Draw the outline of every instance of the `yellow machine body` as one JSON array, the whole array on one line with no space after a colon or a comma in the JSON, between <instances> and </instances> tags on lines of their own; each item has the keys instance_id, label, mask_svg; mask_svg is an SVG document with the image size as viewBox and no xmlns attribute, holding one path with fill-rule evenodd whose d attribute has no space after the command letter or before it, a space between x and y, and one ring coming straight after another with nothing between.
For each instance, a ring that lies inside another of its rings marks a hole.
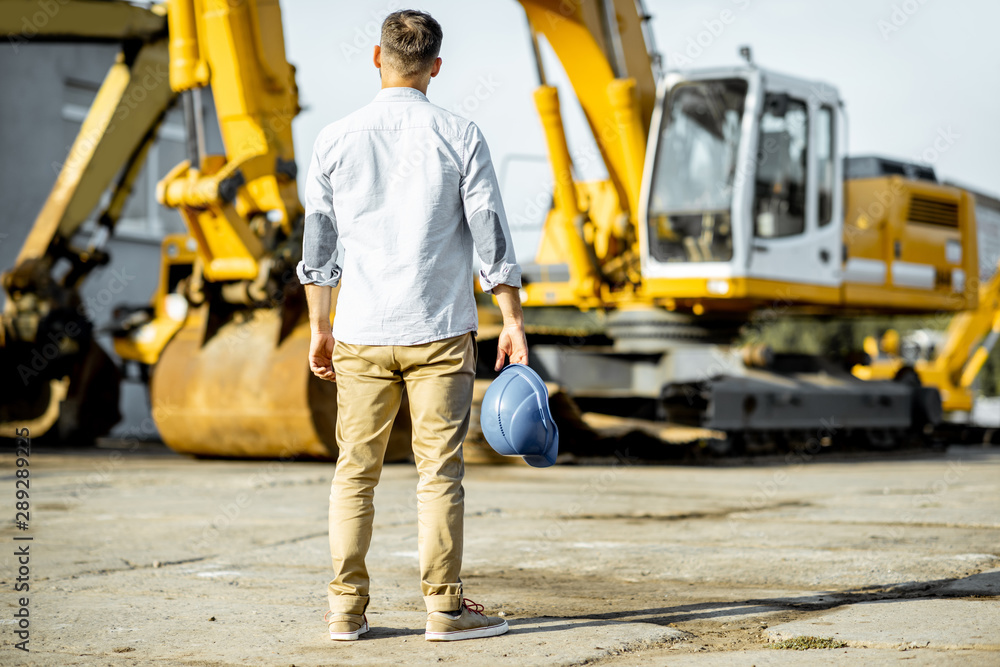
<instances>
[{"instance_id":1,"label":"yellow machine body","mask_svg":"<svg viewBox=\"0 0 1000 667\"><path fill-rule=\"evenodd\" d=\"M572 310L594 311L597 321L611 322L618 313L669 312L700 320L745 321L761 309L829 316L936 313L956 316L939 357L916 366L922 383L940 389L945 412L968 411L972 401L971 385L994 340L1000 290L995 283L979 285L975 198L968 190L935 182L931 173L898 162L885 173L848 173L844 158L846 118L836 89L822 82L806 81L749 66L666 74L653 98L650 75L654 66L639 29L636 10L614 4L618 44L604 11L613 3L572 3L573 11L553 3L523 1L535 40L543 34L558 56L583 110L609 177L605 181L576 181L556 89L546 86L543 68L535 99L553 171L553 205L544 222L536 255L526 266L522 297L530 332L556 334L562 318L566 335L574 335ZM702 209L685 203L675 210L656 203L665 182L658 172L674 160L674 182L705 166L705 140L687 155L670 154L671 142L683 142L684 120L720 137L724 124L712 125L730 110L704 96L700 111L683 108L683 93L722 81L741 91L726 168L696 196L717 203ZM793 205L796 171L799 179L799 230L765 229ZM867 379L892 379L899 362L888 365L855 368L857 376ZM675 255L659 258L652 247L665 240L678 242ZM684 223L699 230L680 242ZM709 189L724 190L725 198L713 197ZM779 202L771 212L761 202ZM781 174L768 183L767 173Z\"/></svg>"},{"instance_id":2,"label":"yellow machine body","mask_svg":"<svg viewBox=\"0 0 1000 667\"><path fill-rule=\"evenodd\" d=\"M890 176L848 181L843 185L846 216L843 228L844 276L838 285L824 285L749 277L705 277L646 279L641 294L657 302L665 298L673 308L745 312L777 302L816 314L905 313L960 311L976 307L977 291L974 282L965 279L978 273L978 260L973 196L959 188ZM850 265L862 262L866 270L862 280L851 276ZM892 203L885 204L888 192Z\"/></svg>"},{"instance_id":3,"label":"yellow machine body","mask_svg":"<svg viewBox=\"0 0 1000 667\"><path fill-rule=\"evenodd\" d=\"M189 308L187 299L176 291L179 281L191 275L196 259L196 243L192 237L180 234L166 236L161 245L161 264L157 287L151 300L152 310L151 319L126 335L116 335L113 339L115 352L122 358L152 366L157 363L164 348L185 323Z\"/></svg>"},{"instance_id":4,"label":"yellow machine body","mask_svg":"<svg viewBox=\"0 0 1000 667\"><path fill-rule=\"evenodd\" d=\"M847 260L860 259L872 262L872 266L885 267L884 276L864 283L845 279L841 292L840 305L889 312L963 311L977 307L978 293L975 278L978 274L978 248L973 195L958 188L891 176L848 181L845 185L846 216L844 235Z\"/></svg>"},{"instance_id":5,"label":"yellow machine body","mask_svg":"<svg viewBox=\"0 0 1000 667\"><path fill-rule=\"evenodd\" d=\"M840 230L837 257L828 251L825 261L839 265L829 280L812 280L808 269L782 280L753 270L752 259L736 255L727 262L688 263L671 264L662 272L655 271L647 248L653 235L670 235L671 215L653 215L646 206L657 156L646 156L646 125L624 81L614 80L608 87L608 98L618 100L618 106L601 109L603 116L588 117L592 126L607 128L604 139L613 138L620 161L604 160L611 178L598 182L575 182L556 91L544 86L534 94L554 171L554 205L544 223L542 237L525 290L524 305L611 309L640 304L699 314L707 312L747 313L778 301L815 314L960 311L976 307L977 291L969 277L978 271L974 197L960 188L899 176L840 179L836 219L826 225ZM795 252L817 257L817 248L804 237L823 231L809 221ZM742 211L733 210L731 226L737 230ZM577 92L591 83L586 79L573 82ZM744 215L744 235L753 226L750 216ZM665 123L658 108L652 123ZM670 88L661 93L661 105L669 99ZM747 236L732 243L758 243ZM645 255L641 272L636 264L639 254ZM649 150L655 153L658 144L651 140ZM625 166L645 163L645 170ZM752 141L748 150L763 149ZM743 180L755 178L751 168ZM638 247L626 242L636 238Z\"/></svg>"},{"instance_id":6,"label":"yellow machine body","mask_svg":"<svg viewBox=\"0 0 1000 667\"><path fill-rule=\"evenodd\" d=\"M1000 263L992 277L978 286L978 301L975 308L958 313L949 322L943 347L930 359L919 359L914 366L914 371L922 384L937 387L941 394L943 410L950 413L967 413L972 410L975 396L973 385L988 356L1000 338ZM852 371L857 377L868 380L895 380L908 364L900 355L897 332L888 330L881 341L866 339L866 351L871 359L869 363L855 366Z\"/></svg>"}]
</instances>

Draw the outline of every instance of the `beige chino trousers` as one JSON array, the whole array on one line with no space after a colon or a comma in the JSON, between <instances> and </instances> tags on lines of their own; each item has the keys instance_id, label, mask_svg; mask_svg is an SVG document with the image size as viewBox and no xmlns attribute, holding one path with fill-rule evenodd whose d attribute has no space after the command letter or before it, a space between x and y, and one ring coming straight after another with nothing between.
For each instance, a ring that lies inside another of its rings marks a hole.
<instances>
[{"instance_id":1,"label":"beige chino trousers","mask_svg":"<svg viewBox=\"0 0 1000 667\"><path fill-rule=\"evenodd\" d=\"M419 478L417 487L418 543L422 592L428 612L459 609L462 598L461 568L463 545L464 494L462 445L469 427L477 349L474 334L469 334L414 346L367 346L336 342L332 358L338 387L337 437L339 453L331 489L329 511L329 533L334 576L328 587L329 607L334 613L363 614L369 602L369 575L365 562L372 536L374 489L379 480L390 431L406 386L412 421L412 447Z\"/></svg>"}]
</instances>

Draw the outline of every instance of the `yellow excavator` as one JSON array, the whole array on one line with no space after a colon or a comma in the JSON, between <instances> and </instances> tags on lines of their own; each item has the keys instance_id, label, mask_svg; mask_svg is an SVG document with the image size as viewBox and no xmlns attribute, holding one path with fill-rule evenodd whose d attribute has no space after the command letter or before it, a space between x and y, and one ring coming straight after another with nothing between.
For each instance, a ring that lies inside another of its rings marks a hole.
<instances>
[{"instance_id":1,"label":"yellow excavator","mask_svg":"<svg viewBox=\"0 0 1000 667\"><path fill-rule=\"evenodd\" d=\"M111 201L99 215L97 240L106 238L113 230L165 113L179 98L185 113L188 158L158 184L157 199L180 212L189 232L164 238L158 285L150 306L121 318L113 339L118 356L152 368L151 394L153 418L164 441L179 451L234 456L333 455L336 388L311 377L303 363L308 345L302 293L293 272L300 253L302 208L298 198L291 124L299 109L293 67L286 61L280 11L277 1L179 0L144 8L126 2L61 1L51 16L31 24L31 40L81 39L122 42L122 50L101 86L53 188L13 267L2 280L9 296L3 318L3 369L24 383L5 383L1 419L4 428L27 427L37 437L55 427L64 437L87 438L101 434L117 421L117 371L94 340L77 289L89 270L108 261L99 240L82 249L69 243L109 188ZM210 85L226 155L206 154L200 91ZM6 0L0 3L0 21L7 36L18 38L34 3ZM57 263L68 260L73 268L67 273L57 272ZM35 351L43 362L29 366Z\"/></svg>"},{"instance_id":2,"label":"yellow excavator","mask_svg":"<svg viewBox=\"0 0 1000 667\"><path fill-rule=\"evenodd\" d=\"M844 109L833 86L772 73L753 65L660 75L642 3L634 0L520 0L528 19L540 84L535 94L553 171L552 202L536 257L524 263L523 301L537 369L588 410L685 425L685 438L765 439L806 433L825 421L878 443L935 428L943 408L955 412L972 399L969 387L988 344L984 321L996 323L996 284L977 286L975 198L966 190L939 184L928 168L876 158L844 158ZM116 421L117 371L93 340L76 291L90 269L108 260L97 242L81 250L68 243L110 187L111 201L98 217L99 227L111 233L165 111L179 98L186 112L188 158L158 184L157 199L181 213L189 233L164 238L158 286L149 306L122 318L113 340L117 355L151 368L152 414L164 442L179 452L222 456L334 456L335 386L308 373L305 304L293 270L301 249L301 205L297 197L290 123L299 110L293 68L286 60L277 0L173 0L147 9L122 2L67 0L38 37L120 39L123 51L103 84L58 179L3 286L8 292L0 368L16 376L37 351L44 362L18 387L5 386L0 428L30 425L34 435L59 425L62 432L95 436ZM954 312L973 318L951 356L972 359L961 369L858 367L852 377L819 358L736 348L739 329L761 311L829 315ZM588 122L608 178L586 182L576 180L556 88L548 86L539 39L557 54ZM205 154L200 90L211 86L226 155ZM0 27L14 35L30 2L0 0ZM392 444L397 453L407 448L406 423L398 423ZM53 269L62 258L74 268L56 278Z\"/></svg>"},{"instance_id":3,"label":"yellow excavator","mask_svg":"<svg viewBox=\"0 0 1000 667\"><path fill-rule=\"evenodd\" d=\"M118 404L120 375L114 363L94 340L92 324L78 290L91 270L110 261L102 241L115 226L164 115L176 97L167 80L168 55L166 14L161 10L150 10L122 2L55 2L46 4L15 0L0 1L0 30L15 48L24 41L73 40L120 43L124 46L112 67L13 266L1 278L7 297L0 330L0 427L5 438L16 428L27 428L36 437L51 432L60 437L88 440L104 433L120 419ZM70 239L98 206L109 187L113 195L98 215L99 232L84 248L71 247Z\"/></svg>"},{"instance_id":4,"label":"yellow excavator","mask_svg":"<svg viewBox=\"0 0 1000 667\"><path fill-rule=\"evenodd\" d=\"M654 90L653 65L640 29L645 17L640 4L629 2L590 3L591 14L578 13L579 31L566 30L562 4L524 1L533 30L555 47L585 114L609 177L603 181L576 182L555 90L543 84L535 94L553 166L554 198L535 261L525 267L524 310L534 333L533 362L545 378L561 384L582 408L706 428L733 444L806 441L835 423L836 437L883 447L931 433L945 421L966 419L973 403L972 385L1000 332L1000 276L978 280L977 209L997 200L937 180L933 168L880 157L846 157L846 114L837 90L829 84L792 77L755 66L748 47L741 66L665 73ZM848 370L821 356L775 353L763 345L734 344L760 321L789 316L851 317L871 315L956 315L938 356L914 365L886 355ZM575 339L567 337L574 322L579 330ZM995 267L1000 257L985 257Z\"/></svg>"}]
</instances>

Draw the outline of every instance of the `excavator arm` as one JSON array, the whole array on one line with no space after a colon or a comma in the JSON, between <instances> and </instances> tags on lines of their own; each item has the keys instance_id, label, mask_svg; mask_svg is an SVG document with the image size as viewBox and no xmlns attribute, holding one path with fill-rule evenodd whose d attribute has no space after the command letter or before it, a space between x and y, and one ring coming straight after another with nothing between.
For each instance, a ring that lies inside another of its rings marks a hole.
<instances>
[{"instance_id":1,"label":"excavator arm","mask_svg":"<svg viewBox=\"0 0 1000 667\"><path fill-rule=\"evenodd\" d=\"M623 207L627 208L637 203L647 135L656 95L652 58L647 50L641 26L647 17L639 13L639 5L633 0L585 0L574 2L562 0L521 0L533 33L544 36L559 58L585 115L609 176Z\"/></svg>"},{"instance_id":2,"label":"excavator arm","mask_svg":"<svg viewBox=\"0 0 1000 667\"><path fill-rule=\"evenodd\" d=\"M296 170L290 123L299 110L293 68L285 58L280 9L276 0L252 0L236 3L220 0L170 0L170 86L184 97L186 110L196 106L195 90L212 85L226 156L205 156L195 141L189 142L189 159L170 173L158 186L158 197L162 204L179 209L197 242L205 276L208 281L256 280L271 237L292 235L293 226L302 213L296 190Z\"/></svg>"},{"instance_id":3,"label":"excavator arm","mask_svg":"<svg viewBox=\"0 0 1000 667\"><path fill-rule=\"evenodd\" d=\"M642 10L642 4L633 0L519 0L526 13L537 60L540 85L534 96L545 134L553 175L554 207L547 217L536 262L525 266L526 305L572 305L586 308L599 306L607 300L609 291L641 282L638 270L637 222L647 134L655 100L655 56L649 53L643 28L648 17ZM543 36L558 56L582 108L608 176L607 181L580 183L574 177L574 168L563 125L558 91L547 83L538 48L538 37Z\"/></svg>"},{"instance_id":4,"label":"excavator arm","mask_svg":"<svg viewBox=\"0 0 1000 667\"><path fill-rule=\"evenodd\" d=\"M1000 338L1000 262L992 276L980 285L977 308L956 314L952 319L947 330L945 342L939 354L931 361L919 361L915 368L923 384L937 387L941 393L943 410L950 412L970 412L973 406L973 385L992 349Z\"/></svg>"}]
</instances>

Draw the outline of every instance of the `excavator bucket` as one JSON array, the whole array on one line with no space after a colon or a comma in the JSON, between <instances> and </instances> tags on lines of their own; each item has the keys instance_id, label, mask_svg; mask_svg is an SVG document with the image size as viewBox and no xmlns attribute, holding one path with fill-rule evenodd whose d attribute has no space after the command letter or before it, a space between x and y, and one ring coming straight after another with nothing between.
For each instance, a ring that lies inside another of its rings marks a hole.
<instances>
[{"instance_id":1,"label":"excavator bucket","mask_svg":"<svg viewBox=\"0 0 1000 667\"><path fill-rule=\"evenodd\" d=\"M208 336L206 318L193 315L164 350L151 378L152 413L163 441L175 451L205 457L262 458L300 458L328 460L336 459L336 384L316 378L309 370L307 361L310 338L308 324L303 321L282 336L282 316L278 309L259 309L242 320L228 322ZM404 460L411 455L409 407L404 398L392 432L385 460Z\"/></svg>"}]
</instances>

